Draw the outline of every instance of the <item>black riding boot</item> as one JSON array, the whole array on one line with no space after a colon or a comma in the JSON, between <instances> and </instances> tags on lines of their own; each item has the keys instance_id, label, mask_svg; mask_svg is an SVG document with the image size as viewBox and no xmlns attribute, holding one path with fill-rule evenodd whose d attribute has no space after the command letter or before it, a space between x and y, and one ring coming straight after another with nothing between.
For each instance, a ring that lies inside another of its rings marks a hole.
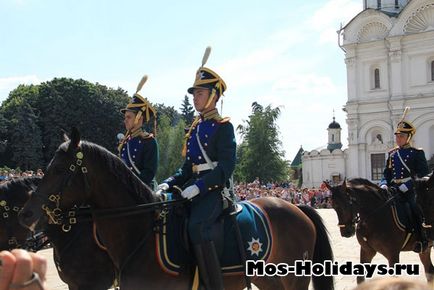
<instances>
[{"instance_id":1,"label":"black riding boot","mask_svg":"<svg viewBox=\"0 0 434 290\"><path fill-rule=\"evenodd\" d=\"M209 242L206 242L202 244L196 245L194 247L196 258L197 263L199 270L199 274L200 280L206 290L219 290L224 289L223 283L223 279L222 275L219 261L215 247L213 241Z\"/></svg>"},{"instance_id":2,"label":"black riding boot","mask_svg":"<svg viewBox=\"0 0 434 290\"><path fill-rule=\"evenodd\" d=\"M412 205L412 210L414 214L415 220L415 230L420 240L415 243L413 250L414 252L419 253L423 252L427 249L428 245L428 240L427 233L425 228L423 228L423 222L424 220L423 215L420 209L417 204Z\"/></svg>"}]
</instances>

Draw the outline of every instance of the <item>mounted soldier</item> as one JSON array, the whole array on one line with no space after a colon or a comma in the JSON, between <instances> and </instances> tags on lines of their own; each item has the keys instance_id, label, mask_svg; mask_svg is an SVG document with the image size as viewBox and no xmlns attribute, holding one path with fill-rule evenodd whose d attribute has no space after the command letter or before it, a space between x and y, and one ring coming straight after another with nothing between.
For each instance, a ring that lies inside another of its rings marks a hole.
<instances>
[{"instance_id":1,"label":"mounted soldier","mask_svg":"<svg viewBox=\"0 0 434 290\"><path fill-rule=\"evenodd\" d=\"M159 151L157 142L155 138L156 126L156 111L151 105L148 100L141 96L139 93L148 78L145 75L140 82L135 93L126 108L120 110L124 115L124 124L127 131L125 135L120 137L120 141L118 146L119 156L130 169L146 184L152 188L155 182L154 179L157 171L159 156ZM154 132L150 133L143 130L144 122L149 123L152 117L154 118Z\"/></svg>"},{"instance_id":2,"label":"mounted soldier","mask_svg":"<svg viewBox=\"0 0 434 290\"><path fill-rule=\"evenodd\" d=\"M408 121L404 119L409 109L407 106L400 121L397 125L397 128L394 134L397 146L390 150L388 156L382 179L380 183L380 187L387 190L392 187L392 192L400 193L404 200L409 203L414 222L415 231L420 241L417 242L413 250L418 253L424 251L428 245L428 241L426 232L423 226L424 222L422 211L416 203L412 177L416 176L420 178L425 176L429 173L427 161L423 149L419 148L415 148L411 146L411 141L416 132L416 127Z\"/></svg>"},{"instance_id":3,"label":"mounted soldier","mask_svg":"<svg viewBox=\"0 0 434 290\"><path fill-rule=\"evenodd\" d=\"M206 289L223 289L223 283L219 260L219 256L222 251L222 240L223 225L219 217L222 213L224 201L223 191L230 187L230 180L235 166L236 158L236 145L233 125L229 122L229 118L222 118L215 105L226 89L226 85L222 78L214 71L204 66L211 50L208 46L203 59L202 65L197 71L193 86L188 89L189 94L193 94L194 105L199 114L193 122L186 135L182 154L185 158L185 162L175 175L171 176L159 185L159 189L166 190L179 185L183 190L181 195L191 201L190 214L188 229L190 240L193 246L199 270L200 280Z\"/></svg>"}]
</instances>

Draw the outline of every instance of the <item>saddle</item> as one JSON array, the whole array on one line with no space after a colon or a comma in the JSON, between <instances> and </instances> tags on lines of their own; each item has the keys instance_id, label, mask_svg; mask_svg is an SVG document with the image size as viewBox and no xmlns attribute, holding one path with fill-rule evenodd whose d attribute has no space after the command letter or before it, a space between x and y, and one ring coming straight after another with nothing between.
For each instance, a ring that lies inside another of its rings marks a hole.
<instances>
[{"instance_id":1,"label":"saddle","mask_svg":"<svg viewBox=\"0 0 434 290\"><path fill-rule=\"evenodd\" d=\"M176 276L195 265L195 263L189 251L188 239L186 237L186 221L185 216L180 215L176 208L166 211L161 215L155 230L156 250L157 259L162 270L172 275ZM246 251L246 260L267 260L270 255L272 247L272 235L269 221L267 215L257 206L249 202L240 202L241 210L235 217L241 231L243 246ZM223 253L220 258L221 271L224 275L244 273L245 266L241 262L241 256L239 252L233 221L229 215L223 216L224 232Z\"/></svg>"}]
</instances>

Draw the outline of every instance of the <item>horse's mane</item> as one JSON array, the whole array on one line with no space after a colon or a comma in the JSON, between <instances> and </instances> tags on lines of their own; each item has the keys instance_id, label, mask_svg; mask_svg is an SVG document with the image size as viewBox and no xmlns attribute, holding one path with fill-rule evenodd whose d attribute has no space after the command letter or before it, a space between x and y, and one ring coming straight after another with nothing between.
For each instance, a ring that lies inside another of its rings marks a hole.
<instances>
[{"instance_id":1,"label":"horse's mane","mask_svg":"<svg viewBox=\"0 0 434 290\"><path fill-rule=\"evenodd\" d=\"M36 189L36 187L39 183L41 181L41 177L39 176L30 176L28 177L22 177L14 178L0 185L0 192L5 193L7 198L11 198L15 200L18 199L26 198L27 200L27 196L22 195L19 193L23 192L23 189L28 190L32 189Z\"/></svg>"},{"instance_id":2,"label":"horse's mane","mask_svg":"<svg viewBox=\"0 0 434 290\"><path fill-rule=\"evenodd\" d=\"M375 196L381 200L387 199L383 196L379 194L379 189L381 188L377 185L366 179L362 178L354 178L349 180L348 181L348 187L356 191L361 191L365 192L370 193Z\"/></svg>"},{"instance_id":3,"label":"horse's mane","mask_svg":"<svg viewBox=\"0 0 434 290\"><path fill-rule=\"evenodd\" d=\"M90 156L96 159L99 164L106 164L110 172L121 182L125 189L127 189L131 196L135 198L138 203L146 202L147 203L154 202L157 200L151 189L145 184L126 166L122 160L102 146L96 144L88 141L81 141L80 146L84 154L84 160ZM59 150L67 151L70 142L64 142L59 148Z\"/></svg>"},{"instance_id":4,"label":"horse's mane","mask_svg":"<svg viewBox=\"0 0 434 290\"><path fill-rule=\"evenodd\" d=\"M11 179L0 185L0 190L3 191L7 191L16 189L24 187L26 188L30 188L36 185L36 187L39 183L41 179L41 177L37 176L30 176L28 177L20 177Z\"/></svg>"}]
</instances>

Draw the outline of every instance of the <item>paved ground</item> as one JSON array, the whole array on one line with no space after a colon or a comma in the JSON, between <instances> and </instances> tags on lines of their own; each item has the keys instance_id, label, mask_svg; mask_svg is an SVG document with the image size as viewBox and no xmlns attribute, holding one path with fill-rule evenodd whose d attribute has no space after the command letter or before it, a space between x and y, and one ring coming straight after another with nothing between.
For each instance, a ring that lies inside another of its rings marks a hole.
<instances>
[{"instance_id":1,"label":"paved ground","mask_svg":"<svg viewBox=\"0 0 434 290\"><path fill-rule=\"evenodd\" d=\"M330 209L321 209L319 212L323 218L329 231L336 261L343 263L347 261L351 261L357 263L359 259L359 253L360 247L355 237L349 238L341 238L337 224L337 218L334 210ZM48 289L55 290L59 290L68 289L66 285L59 278L52 259L52 249L41 251L41 253L46 256L49 262L48 283ZM355 287L356 283L355 277L345 276L337 276L335 279L335 289L340 290L349 290ZM403 252L401 255L401 263L419 263L421 268L423 269L418 260L418 254L411 252ZM386 259L378 254L373 261L375 263L387 264ZM410 278L425 281L425 277L423 273L423 274ZM434 254L430 255L434 260Z\"/></svg>"}]
</instances>

